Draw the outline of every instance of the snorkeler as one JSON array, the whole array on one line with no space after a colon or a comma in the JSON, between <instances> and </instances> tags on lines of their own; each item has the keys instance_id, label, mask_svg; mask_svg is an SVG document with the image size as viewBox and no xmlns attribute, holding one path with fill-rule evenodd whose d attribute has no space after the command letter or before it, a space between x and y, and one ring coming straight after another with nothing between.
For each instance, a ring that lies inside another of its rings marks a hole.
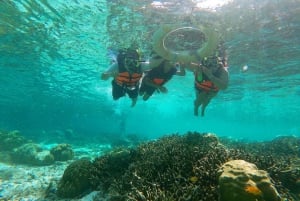
<instances>
[{"instance_id":1,"label":"snorkeler","mask_svg":"<svg viewBox=\"0 0 300 201\"><path fill-rule=\"evenodd\" d=\"M194 83L196 95L194 102L194 115L198 117L198 108L202 105L201 112L201 116L205 116L205 109L210 102L212 98L216 96L219 90L224 90L228 87L229 75L227 69L227 59L225 53L219 50L216 55L210 57L206 57L202 60L200 64L194 65Z\"/></svg>"},{"instance_id":2,"label":"snorkeler","mask_svg":"<svg viewBox=\"0 0 300 201\"><path fill-rule=\"evenodd\" d=\"M142 82L139 93L143 98L144 101L148 100L152 95L155 91L165 93L167 93L167 88L163 85L166 83L175 75L184 76L185 74L185 69L181 66L179 66L179 70L178 72L177 67L178 63L166 60L157 54L153 53L150 62L152 69L148 71L144 77L143 76Z\"/></svg>"},{"instance_id":3,"label":"snorkeler","mask_svg":"<svg viewBox=\"0 0 300 201\"><path fill-rule=\"evenodd\" d=\"M112 81L112 95L114 100L117 100L127 94L131 98L132 102L131 107L135 106L137 100L139 88L139 82L142 76L142 69L140 61L140 54L136 49L132 48L127 49L119 51L117 57L117 62L113 62L109 69L102 73L101 79L106 80L110 77L115 77Z\"/></svg>"}]
</instances>

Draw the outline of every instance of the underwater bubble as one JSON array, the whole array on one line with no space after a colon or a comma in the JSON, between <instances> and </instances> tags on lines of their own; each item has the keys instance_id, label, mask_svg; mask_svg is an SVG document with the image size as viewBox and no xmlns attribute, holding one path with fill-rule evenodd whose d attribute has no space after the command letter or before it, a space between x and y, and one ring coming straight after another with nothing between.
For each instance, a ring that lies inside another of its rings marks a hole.
<instances>
[{"instance_id":1,"label":"underwater bubble","mask_svg":"<svg viewBox=\"0 0 300 201\"><path fill-rule=\"evenodd\" d=\"M242 72L244 72L248 71L248 67L249 69L248 65L244 65L241 69Z\"/></svg>"}]
</instances>

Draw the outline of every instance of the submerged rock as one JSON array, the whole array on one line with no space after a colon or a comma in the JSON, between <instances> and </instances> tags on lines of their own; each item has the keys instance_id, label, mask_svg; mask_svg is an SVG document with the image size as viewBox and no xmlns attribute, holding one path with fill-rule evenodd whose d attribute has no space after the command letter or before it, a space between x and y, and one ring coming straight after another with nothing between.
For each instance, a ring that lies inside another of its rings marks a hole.
<instances>
[{"instance_id":1,"label":"submerged rock","mask_svg":"<svg viewBox=\"0 0 300 201\"><path fill-rule=\"evenodd\" d=\"M38 165L49 165L54 163L54 158L52 154L47 150L43 150L40 146L34 143L23 144L22 146L15 149L11 156L12 156L12 161L19 164Z\"/></svg>"},{"instance_id":2,"label":"submerged rock","mask_svg":"<svg viewBox=\"0 0 300 201\"><path fill-rule=\"evenodd\" d=\"M69 144L60 144L56 146L51 149L50 152L54 157L55 161L65 161L73 159L74 155L74 152Z\"/></svg>"}]
</instances>

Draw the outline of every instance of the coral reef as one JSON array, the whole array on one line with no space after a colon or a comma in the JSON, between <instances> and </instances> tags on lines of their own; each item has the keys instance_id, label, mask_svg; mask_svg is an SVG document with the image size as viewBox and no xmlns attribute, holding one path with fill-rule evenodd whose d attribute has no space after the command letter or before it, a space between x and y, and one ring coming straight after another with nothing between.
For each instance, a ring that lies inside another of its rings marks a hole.
<instances>
[{"instance_id":1,"label":"coral reef","mask_svg":"<svg viewBox=\"0 0 300 201\"><path fill-rule=\"evenodd\" d=\"M274 184L277 190L282 197L289 201L300 200L299 190L299 186L300 170L296 167L300 167L300 165L296 162L299 161L300 151L299 146L300 142L300 138L292 136L282 136L274 139L275 140L264 142L253 142L249 143L245 142L234 141L224 138L220 140L230 151L231 159L241 159L253 163L260 169L267 171L272 179L274 180Z\"/></svg>"},{"instance_id":2,"label":"coral reef","mask_svg":"<svg viewBox=\"0 0 300 201\"><path fill-rule=\"evenodd\" d=\"M65 161L73 159L74 155L74 152L69 144L60 144L54 147L50 151L44 149L37 144L23 137L19 131L15 130L10 132L0 132L0 156L1 162L10 163L20 164L35 165L50 165L57 161Z\"/></svg>"},{"instance_id":3,"label":"coral reef","mask_svg":"<svg viewBox=\"0 0 300 201\"><path fill-rule=\"evenodd\" d=\"M22 145L29 142L29 140L25 139L20 133L18 130L13 130L15 131L5 132L1 132L0 130L0 151L12 151L13 149Z\"/></svg>"},{"instance_id":4,"label":"coral reef","mask_svg":"<svg viewBox=\"0 0 300 201\"><path fill-rule=\"evenodd\" d=\"M135 156L135 151L131 149L119 148L110 152L105 155L95 159L91 173L91 182L94 188L96 189L100 189L104 191L108 191L111 186L113 182L118 181L120 180L127 170L129 166L133 161L133 159Z\"/></svg>"},{"instance_id":5,"label":"coral reef","mask_svg":"<svg viewBox=\"0 0 300 201\"><path fill-rule=\"evenodd\" d=\"M239 200L248 201L280 201L281 199L270 178L267 172L262 170L258 170L255 164L249 163L243 160L232 160L222 165L219 171L220 174L219 179L220 201L241 201Z\"/></svg>"},{"instance_id":6,"label":"coral reef","mask_svg":"<svg viewBox=\"0 0 300 201\"><path fill-rule=\"evenodd\" d=\"M74 155L74 153L70 145L68 144L60 144L56 146L51 149L50 152L54 157L55 161L65 161L73 159Z\"/></svg>"},{"instance_id":7,"label":"coral reef","mask_svg":"<svg viewBox=\"0 0 300 201\"><path fill-rule=\"evenodd\" d=\"M12 160L13 162L18 163L32 165L49 165L54 163L54 157L49 151L45 150L44 150L36 144L32 143L27 143L15 149L13 153L11 154Z\"/></svg>"},{"instance_id":8,"label":"coral reef","mask_svg":"<svg viewBox=\"0 0 300 201\"><path fill-rule=\"evenodd\" d=\"M277 171L276 175L277 179L293 193L296 195L300 195L300 158L296 158L289 161L291 162L289 166L286 168L279 171Z\"/></svg>"},{"instance_id":9,"label":"coral reef","mask_svg":"<svg viewBox=\"0 0 300 201\"><path fill-rule=\"evenodd\" d=\"M70 164L64 172L63 176L59 182L58 187L57 194L61 197L68 198L72 198L78 196L92 188L91 187L90 178L91 174L90 171L92 168L92 164L89 160L83 159L81 159Z\"/></svg>"},{"instance_id":10,"label":"coral reef","mask_svg":"<svg viewBox=\"0 0 300 201\"><path fill-rule=\"evenodd\" d=\"M225 148L220 144L215 136L210 134L200 135L196 133L189 133L183 136L176 135L164 137L156 141L144 144L138 147L135 161L126 172L123 177L118 183L114 184L114 189L120 189L119 193L126 195L130 198L138 200L216 200L218 195L216 190L217 178L216 169L227 160L227 156Z\"/></svg>"},{"instance_id":11,"label":"coral reef","mask_svg":"<svg viewBox=\"0 0 300 201\"><path fill-rule=\"evenodd\" d=\"M139 146L135 149L118 149L94 160L90 178L93 190L100 190L110 197L110 200L181 200L217 200L218 194L216 190L217 186L217 169L227 160L228 156L225 147L220 144L216 136L209 134L201 135L197 133L189 133L183 136L175 135L164 137L156 141L146 143Z\"/></svg>"},{"instance_id":12,"label":"coral reef","mask_svg":"<svg viewBox=\"0 0 300 201\"><path fill-rule=\"evenodd\" d=\"M260 171L264 172L265 177L261 177L257 180L253 178L246 178L249 183L245 184L241 189L245 194L258 200L277 200L276 195L280 195L283 200L294 201L299 200L299 186L294 187L292 193L289 189L298 184L299 172L297 172L299 161L294 159L298 157L299 151L296 141L300 139L278 138L271 142L257 143L252 143L233 141L226 139L220 139L212 134L202 134L195 132L190 132L184 135L180 135L176 134L163 137L157 140L146 142L135 147L125 148L118 148L95 159L89 166L89 172L86 168L78 167L72 173L73 177L69 176L68 189L63 185L59 185L58 190L58 195L71 197L83 195L85 191L77 187L80 179L75 175L85 175L85 182L91 190L96 190L102 192L97 195L96 200L133 200L164 200L217 201L220 199L219 188L219 170L222 165L231 160L243 160L255 164ZM65 174L61 180L61 184L64 180ZM274 189L267 193L267 189ZM270 177L266 177L268 171ZM272 179L273 183L267 183ZM76 165L81 166L81 162ZM80 174L80 169L84 172Z\"/></svg>"}]
</instances>

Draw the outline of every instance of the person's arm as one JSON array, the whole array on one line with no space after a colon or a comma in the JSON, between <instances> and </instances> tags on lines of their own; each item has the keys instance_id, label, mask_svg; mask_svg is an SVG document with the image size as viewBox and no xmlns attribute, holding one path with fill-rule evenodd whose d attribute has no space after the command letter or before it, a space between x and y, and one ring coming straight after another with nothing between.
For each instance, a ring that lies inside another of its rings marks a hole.
<instances>
[{"instance_id":1,"label":"person's arm","mask_svg":"<svg viewBox=\"0 0 300 201\"><path fill-rule=\"evenodd\" d=\"M209 79L211 81L215 84L218 88L223 90L227 88L229 79L228 71L223 67L220 68L218 74L218 76L216 76L212 73L211 69L208 68L204 66L202 66L202 71Z\"/></svg>"},{"instance_id":2,"label":"person's arm","mask_svg":"<svg viewBox=\"0 0 300 201\"><path fill-rule=\"evenodd\" d=\"M199 67L199 63L192 62L188 63L184 63L180 65L183 65L184 68L192 72L195 72L198 67Z\"/></svg>"},{"instance_id":3,"label":"person's arm","mask_svg":"<svg viewBox=\"0 0 300 201\"><path fill-rule=\"evenodd\" d=\"M110 77L114 77L116 75L117 71L118 65L117 63L113 63L113 64L109 66L109 67L106 71L101 74L101 78L102 80L106 80L110 78Z\"/></svg>"},{"instance_id":4,"label":"person's arm","mask_svg":"<svg viewBox=\"0 0 300 201\"><path fill-rule=\"evenodd\" d=\"M148 60L150 61L143 62L142 65L142 71L144 72L150 70L159 66L164 60L165 59L158 57L160 58L152 57Z\"/></svg>"},{"instance_id":5,"label":"person's arm","mask_svg":"<svg viewBox=\"0 0 300 201\"><path fill-rule=\"evenodd\" d=\"M143 61L145 62L141 62L141 66L142 72L146 72L150 70L151 68L149 61Z\"/></svg>"},{"instance_id":6,"label":"person's arm","mask_svg":"<svg viewBox=\"0 0 300 201\"><path fill-rule=\"evenodd\" d=\"M162 57L158 56L154 56L156 55L152 56L149 60L149 68L151 69L159 66L164 60Z\"/></svg>"}]
</instances>

